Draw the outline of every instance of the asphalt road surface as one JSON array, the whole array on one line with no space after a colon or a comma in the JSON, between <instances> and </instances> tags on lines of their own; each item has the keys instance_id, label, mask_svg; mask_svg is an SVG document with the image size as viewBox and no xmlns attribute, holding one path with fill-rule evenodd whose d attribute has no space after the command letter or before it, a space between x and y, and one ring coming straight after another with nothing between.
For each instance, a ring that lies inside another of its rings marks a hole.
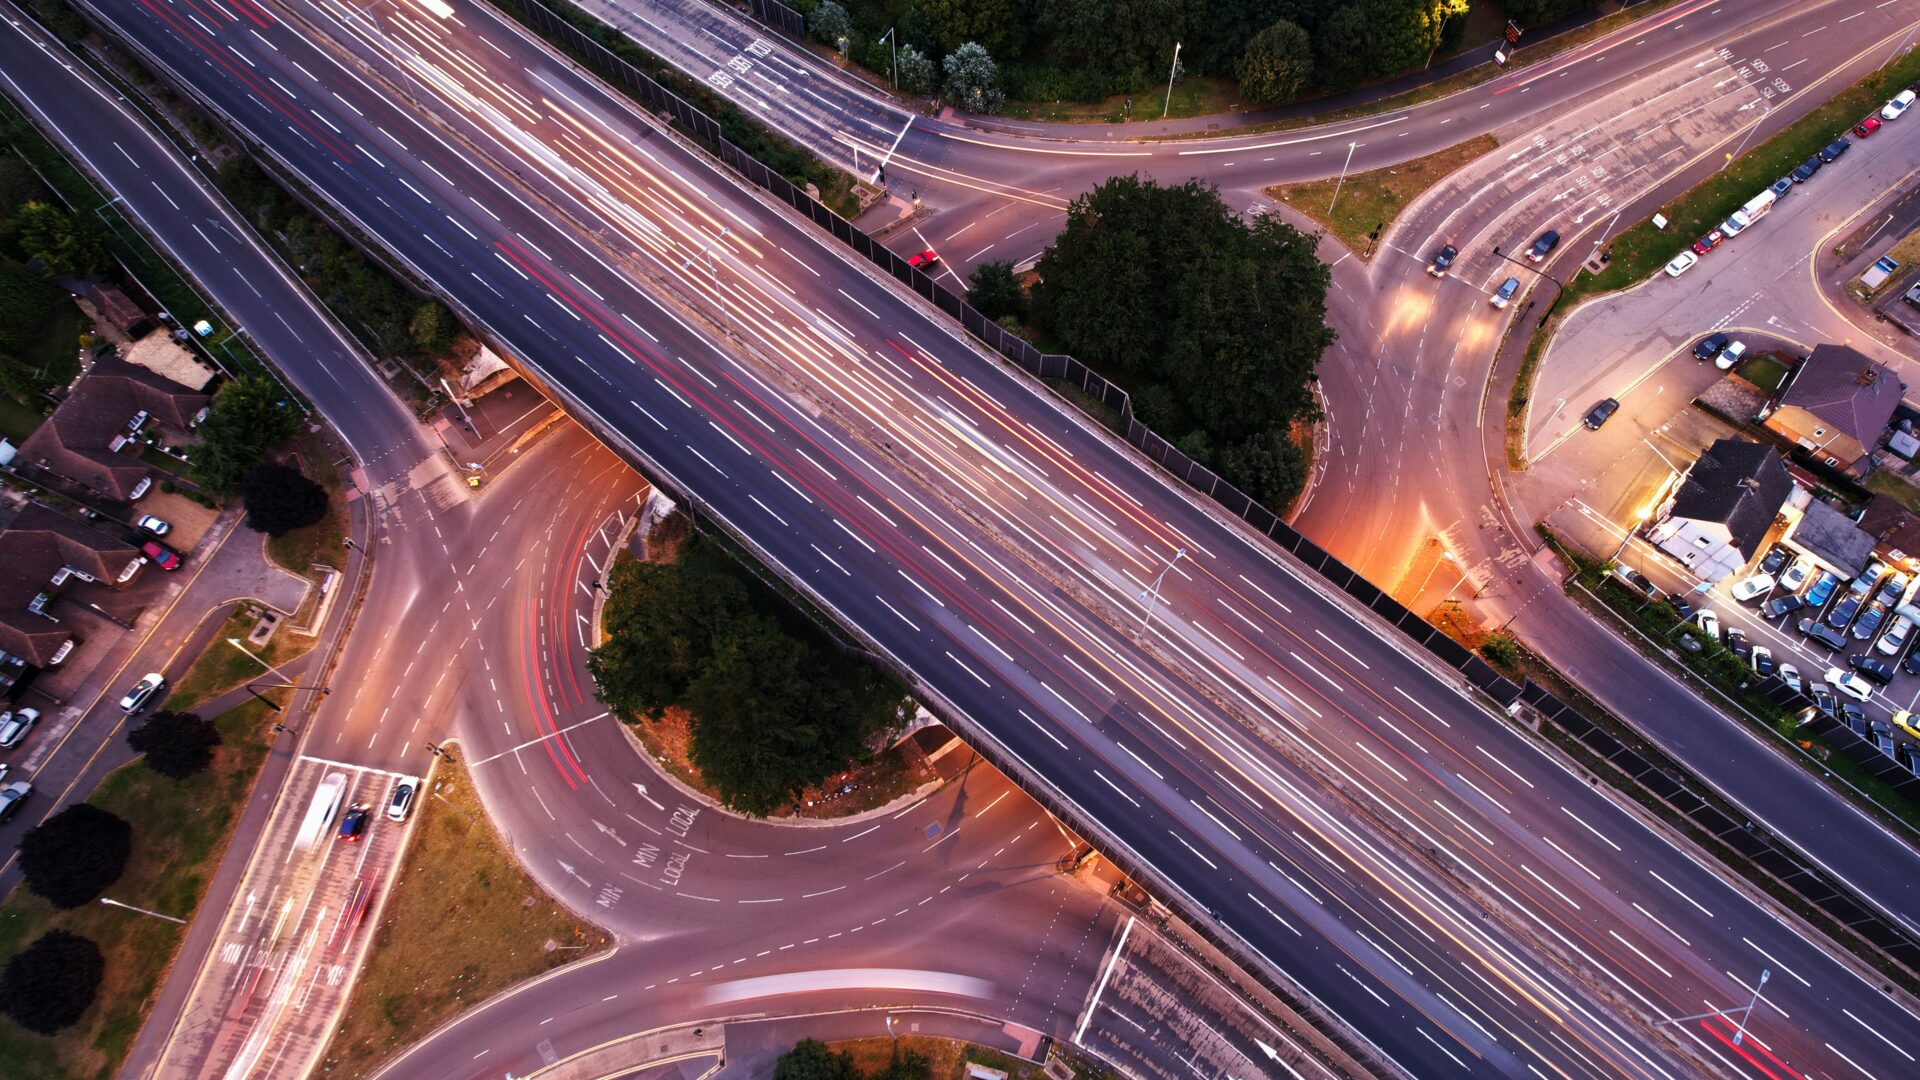
<instances>
[{"instance_id":1,"label":"asphalt road surface","mask_svg":"<svg viewBox=\"0 0 1920 1080\"><path fill-rule=\"evenodd\" d=\"M700 476L693 488L829 605L907 658L933 693L975 719L1256 948L1297 957L1325 948L1326 963L1288 965L1292 975L1402 1061L1512 1075L1534 1066L1657 1075L1677 1068L1650 1029L1621 1029L1605 996L1668 1017L1741 996L1760 947L1875 1029L1859 1034L1831 1007L1786 998L1765 1045L1794 1062L1858 1062L1896 1076L1905 1052L1877 1034L1909 1030L1901 1009L1605 803L1258 546L1217 521L889 290L856 273L816 240L634 124L632 113L471 10L453 26L428 28L405 18L374 32L353 11L296 9L314 23L297 29L248 8L215 30L161 5L114 20L437 281L464 299L597 422L616 429L665 477ZM634 275L696 298L719 292L732 333L780 358L742 363L685 322L670 293L635 295ZM375 93L314 47L316 27L359 50L414 66L399 94ZM1747 1069L1720 1019L1659 1029L1728 1072ZM477 151L540 162L547 210L478 159ZM1470 880L1511 922L1469 915L1443 873ZM447 134L419 129L413 111L444 95L461 103ZM620 237L618 254L581 248L593 231L558 219L558 209ZM1539 948L1599 974L1585 987L1532 957ZM1359 819L1318 786L1330 774L1383 825ZM1417 839L1432 864L1412 863L1388 829ZM1151 608L1131 599L1168 568ZM811 398L767 384L787 379L819 388Z\"/></svg>"}]
</instances>

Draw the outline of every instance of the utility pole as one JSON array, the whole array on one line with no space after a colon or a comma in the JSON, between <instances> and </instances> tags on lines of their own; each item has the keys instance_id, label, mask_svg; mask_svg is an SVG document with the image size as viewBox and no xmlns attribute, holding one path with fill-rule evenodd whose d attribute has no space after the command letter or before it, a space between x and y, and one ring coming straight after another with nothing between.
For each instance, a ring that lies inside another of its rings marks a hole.
<instances>
[{"instance_id":1,"label":"utility pole","mask_svg":"<svg viewBox=\"0 0 1920 1080\"><path fill-rule=\"evenodd\" d=\"M890 77L893 89L897 92L898 87L897 74L897 46L896 27L891 27L881 40L888 41L891 47Z\"/></svg>"},{"instance_id":2,"label":"utility pole","mask_svg":"<svg viewBox=\"0 0 1920 1080\"><path fill-rule=\"evenodd\" d=\"M1179 69L1179 64L1178 60L1181 49L1181 43L1176 42L1172 64L1170 68L1169 82L1165 105L1163 107L1163 120L1167 118L1170 108L1170 101L1172 88Z\"/></svg>"},{"instance_id":3,"label":"utility pole","mask_svg":"<svg viewBox=\"0 0 1920 1080\"><path fill-rule=\"evenodd\" d=\"M1144 630L1158 601L1161 585L1168 571L1180 560L1187 556L1187 549L1182 547L1175 554L1161 569L1149 589L1143 590L1137 597L1145 605L1140 626Z\"/></svg>"},{"instance_id":4,"label":"utility pole","mask_svg":"<svg viewBox=\"0 0 1920 1080\"><path fill-rule=\"evenodd\" d=\"M1328 213L1331 214L1344 182L1344 178L1354 152L1357 147L1357 141L1349 141L1349 151L1336 184L1336 189L1329 204Z\"/></svg>"}]
</instances>

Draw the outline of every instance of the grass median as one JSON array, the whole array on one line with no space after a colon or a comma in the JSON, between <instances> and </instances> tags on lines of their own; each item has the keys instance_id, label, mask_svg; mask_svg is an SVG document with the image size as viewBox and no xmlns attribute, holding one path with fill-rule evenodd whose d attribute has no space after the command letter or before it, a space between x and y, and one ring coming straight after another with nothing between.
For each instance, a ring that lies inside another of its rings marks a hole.
<instances>
[{"instance_id":1,"label":"grass median","mask_svg":"<svg viewBox=\"0 0 1920 1080\"><path fill-rule=\"evenodd\" d=\"M1581 273L1568 285L1563 310L1585 298L1628 287L1659 271L1667 262L1774 181L1786 175L1910 83L1920 79L1920 50L1909 52L1857 82L1782 131L1738 157L1661 209L1670 222L1665 230L1655 228L1649 219L1622 231L1610 244L1613 255L1610 264L1599 274ZM1787 197L1818 197L1820 177ZM1829 168L1847 168L1844 157Z\"/></svg>"},{"instance_id":2,"label":"grass median","mask_svg":"<svg viewBox=\"0 0 1920 1080\"><path fill-rule=\"evenodd\" d=\"M117 901L184 918L190 917L203 896L269 747L262 731L271 716L261 703L251 702L216 719L223 739L210 769L180 783L161 776L137 761L109 774L86 800L134 824L133 851L124 873L106 894ZM0 1075L47 1078L104 1078L118 1071L185 933L181 925L98 904L61 912L22 887L0 902L0 958L12 956L49 929L60 928L94 940L105 959L104 975L95 1002L74 1025L50 1037L29 1033L9 1020L0 1021ZM51 800L55 791L35 791L35 800ZM28 808L43 812L45 801Z\"/></svg>"},{"instance_id":3,"label":"grass median","mask_svg":"<svg viewBox=\"0 0 1920 1080\"><path fill-rule=\"evenodd\" d=\"M525 980L603 950L610 941L599 928L572 915L530 878L490 824L463 767L449 764L438 768L421 799L405 862L375 931L366 961L319 1071L329 1077L362 1077L454 1015Z\"/></svg>"},{"instance_id":4,"label":"grass median","mask_svg":"<svg viewBox=\"0 0 1920 1080\"><path fill-rule=\"evenodd\" d=\"M1389 167L1328 179L1267 187L1264 193L1327 228L1359 257L1370 257L1368 235L1378 228L1383 234L1401 212L1425 191L1473 161L1493 151L1500 144L1492 134L1482 134L1426 156Z\"/></svg>"}]
</instances>

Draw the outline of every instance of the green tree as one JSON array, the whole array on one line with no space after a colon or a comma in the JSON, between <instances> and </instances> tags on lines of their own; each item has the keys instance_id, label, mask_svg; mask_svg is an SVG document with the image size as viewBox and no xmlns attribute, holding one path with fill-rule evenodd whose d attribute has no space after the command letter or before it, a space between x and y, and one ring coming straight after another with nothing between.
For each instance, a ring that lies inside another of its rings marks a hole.
<instances>
[{"instance_id":1,"label":"green tree","mask_svg":"<svg viewBox=\"0 0 1920 1080\"><path fill-rule=\"evenodd\" d=\"M1203 9L1189 0L1038 0L1037 17L1052 34L1052 53L1094 75L1095 85L1104 92L1117 92L1152 85L1164 85L1177 43L1185 40L1188 26Z\"/></svg>"},{"instance_id":2,"label":"green tree","mask_svg":"<svg viewBox=\"0 0 1920 1080\"><path fill-rule=\"evenodd\" d=\"M65 292L15 260L0 258L0 351L19 354L31 348L59 306L68 302Z\"/></svg>"},{"instance_id":3,"label":"green tree","mask_svg":"<svg viewBox=\"0 0 1920 1080\"><path fill-rule=\"evenodd\" d=\"M1356 3L1332 10L1314 34L1315 66L1319 85L1327 90L1348 88L1375 72L1372 36L1374 32L1366 4Z\"/></svg>"},{"instance_id":4,"label":"green tree","mask_svg":"<svg viewBox=\"0 0 1920 1080\"><path fill-rule=\"evenodd\" d=\"M221 737L216 724L193 713L162 711L153 714L139 726L129 731L127 739L130 748L144 755L145 764L155 772L176 780L183 780L210 767Z\"/></svg>"},{"instance_id":5,"label":"green tree","mask_svg":"<svg viewBox=\"0 0 1920 1080\"><path fill-rule=\"evenodd\" d=\"M271 377L251 372L228 383L215 397L206 420L199 426L200 445L192 451L192 469L202 484L218 494L231 494L269 451L290 439L300 426L301 413L286 391Z\"/></svg>"},{"instance_id":6,"label":"green tree","mask_svg":"<svg viewBox=\"0 0 1920 1080\"><path fill-rule=\"evenodd\" d=\"M808 30L819 40L837 49L842 48L843 42L850 40L853 28L851 19L846 9L834 0L822 0L807 17Z\"/></svg>"},{"instance_id":7,"label":"green tree","mask_svg":"<svg viewBox=\"0 0 1920 1080\"><path fill-rule=\"evenodd\" d=\"M12 219L26 203L45 197L45 190L37 176L22 158L10 155L0 158L0 220Z\"/></svg>"},{"instance_id":8,"label":"green tree","mask_svg":"<svg viewBox=\"0 0 1920 1080\"><path fill-rule=\"evenodd\" d=\"M409 322L409 332L415 356L437 358L444 356L451 347L459 326L451 312L439 301L427 301L416 308Z\"/></svg>"},{"instance_id":9,"label":"green tree","mask_svg":"<svg viewBox=\"0 0 1920 1080\"><path fill-rule=\"evenodd\" d=\"M1004 95L998 85L997 69L987 50L977 43L966 42L948 55L944 63L945 79L942 96L946 104L977 114L990 114L998 111L1004 103Z\"/></svg>"},{"instance_id":10,"label":"green tree","mask_svg":"<svg viewBox=\"0 0 1920 1080\"><path fill-rule=\"evenodd\" d=\"M245 523L248 528L275 537L318 522L325 517L330 499L325 488L304 476L297 467L267 460L255 466L241 483L241 493L247 513Z\"/></svg>"},{"instance_id":11,"label":"green tree","mask_svg":"<svg viewBox=\"0 0 1920 1080\"><path fill-rule=\"evenodd\" d=\"M9 959L0 974L0 1012L10 1017L23 1028L42 1035L51 1035L76 1022L96 998L105 963L97 945L90 939L57 928L44 933L25 949Z\"/></svg>"},{"instance_id":12,"label":"green tree","mask_svg":"<svg viewBox=\"0 0 1920 1080\"><path fill-rule=\"evenodd\" d=\"M1511 670L1519 664L1521 657L1520 647L1516 638L1510 633L1502 631L1488 636L1480 645L1479 650L1485 660L1496 667Z\"/></svg>"},{"instance_id":13,"label":"green tree","mask_svg":"<svg viewBox=\"0 0 1920 1080\"><path fill-rule=\"evenodd\" d=\"M1025 292L1013 271L1013 262L1005 260L978 263L968 275L967 301L989 319L996 321L1005 316L1023 316L1027 307Z\"/></svg>"},{"instance_id":14,"label":"green tree","mask_svg":"<svg viewBox=\"0 0 1920 1080\"><path fill-rule=\"evenodd\" d=\"M777 1060L773 1073L773 1080L863 1080L849 1052L832 1052L825 1044L813 1039L804 1039Z\"/></svg>"},{"instance_id":15,"label":"green tree","mask_svg":"<svg viewBox=\"0 0 1920 1080\"><path fill-rule=\"evenodd\" d=\"M57 276L87 276L105 268L111 262L105 226L93 215L74 216L48 203L36 200L23 204L15 215L21 251L31 259L38 259L47 274Z\"/></svg>"},{"instance_id":16,"label":"green tree","mask_svg":"<svg viewBox=\"0 0 1920 1080\"><path fill-rule=\"evenodd\" d=\"M1241 93L1252 101L1266 103L1286 101L1296 96L1309 82L1313 68L1312 45L1306 31L1291 21L1280 20L1263 29L1249 41L1236 68Z\"/></svg>"},{"instance_id":17,"label":"green tree","mask_svg":"<svg viewBox=\"0 0 1920 1080\"><path fill-rule=\"evenodd\" d=\"M934 65L925 53L912 45L904 44L899 47L897 58L899 90L909 94L926 94L932 91L936 77Z\"/></svg>"},{"instance_id":18,"label":"green tree","mask_svg":"<svg viewBox=\"0 0 1920 1080\"><path fill-rule=\"evenodd\" d=\"M681 701L713 651L713 641L749 611L749 594L743 583L721 557L704 544L694 544L673 563L642 562L625 553L617 558L606 582L608 597L602 615L607 638L589 657L589 668L605 704L629 719L657 718L662 710Z\"/></svg>"},{"instance_id":19,"label":"green tree","mask_svg":"<svg viewBox=\"0 0 1920 1080\"><path fill-rule=\"evenodd\" d=\"M1286 509L1306 482L1307 459L1305 453L1283 430L1276 428L1259 432L1223 452L1220 471L1226 479L1261 504L1276 510Z\"/></svg>"},{"instance_id":20,"label":"green tree","mask_svg":"<svg viewBox=\"0 0 1920 1080\"><path fill-rule=\"evenodd\" d=\"M19 845L19 863L26 888L59 908L72 909L92 902L121 877L131 852L132 828L127 821L88 802L74 803L24 834Z\"/></svg>"},{"instance_id":21,"label":"green tree","mask_svg":"<svg viewBox=\"0 0 1920 1080\"><path fill-rule=\"evenodd\" d=\"M978 42L990 52L1011 51L1017 45L1012 36L1022 22L1012 0L914 0L913 10L924 18L937 46L944 51L953 51L966 42Z\"/></svg>"},{"instance_id":22,"label":"green tree","mask_svg":"<svg viewBox=\"0 0 1920 1080\"><path fill-rule=\"evenodd\" d=\"M1599 6L1599 0L1504 0L1503 9L1505 14L1523 28L1542 26L1567 16Z\"/></svg>"}]
</instances>

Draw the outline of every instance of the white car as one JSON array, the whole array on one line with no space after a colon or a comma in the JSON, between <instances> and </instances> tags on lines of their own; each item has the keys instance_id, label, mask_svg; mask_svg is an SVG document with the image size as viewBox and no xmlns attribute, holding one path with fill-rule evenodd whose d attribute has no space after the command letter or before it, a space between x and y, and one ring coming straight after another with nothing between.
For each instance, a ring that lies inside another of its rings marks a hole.
<instances>
[{"instance_id":1,"label":"white car","mask_svg":"<svg viewBox=\"0 0 1920 1080\"><path fill-rule=\"evenodd\" d=\"M1904 614L1897 614L1875 644L1876 650L1884 655L1897 656L1902 652L1911 635L1915 622L1913 618Z\"/></svg>"},{"instance_id":2,"label":"white car","mask_svg":"<svg viewBox=\"0 0 1920 1080\"><path fill-rule=\"evenodd\" d=\"M1898 119L1910 107L1914 104L1917 96L1915 90L1909 89L1903 91L1887 102L1880 112L1881 118L1886 121L1892 121Z\"/></svg>"},{"instance_id":3,"label":"white car","mask_svg":"<svg viewBox=\"0 0 1920 1080\"><path fill-rule=\"evenodd\" d=\"M165 536L171 529L170 522L153 515L144 515L136 523L138 528L156 537Z\"/></svg>"},{"instance_id":4,"label":"white car","mask_svg":"<svg viewBox=\"0 0 1920 1080\"><path fill-rule=\"evenodd\" d=\"M1757 573L1736 583L1732 588L1732 595L1737 601L1746 602L1762 596L1774 586L1775 580L1771 575L1764 573Z\"/></svg>"},{"instance_id":5,"label":"white car","mask_svg":"<svg viewBox=\"0 0 1920 1080\"><path fill-rule=\"evenodd\" d=\"M159 673L149 673L138 682L119 702L119 706L125 713L132 714L137 712L147 704L166 684L164 676Z\"/></svg>"},{"instance_id":6,"label":"white car","mask_svg":"<svg viewBox=\"0 0 1920 1080\"><path fill-rule=\"evenodd\" d=\"M1776 671L1777 677L1794 692L1799 692L1803 690L1804 684L1802 677L1796 667L1790 664L1780 664Z\"/></svg>"},{"instance_id":7,"label":"white car","mask_svg":"<svg viewBox=\"0 0 1920 1080\"><path fill-rule=\"evenodd\" d=\"M1796 559L1781 575L1777 583L1784 589L1796 592L1804 585L1814 568L1812 563L1807 559L1803 557Z\"/></svg>"},{"instance_id":8,"label":"white car","mask_svg":"<svg viewBox=\"0 0 1920 1080\"><path fill-rule=\"evenodd\" d=\"M1664 271L1669 277L1677 277L1684 273L1698 263L1699 257L1691 251L1683 251L1667 264Z\"/></svg>"},{"instance_id":9,"label":"white car","mask_svg":"<svg viewBox=\"0 0 1920 1080\"><path fill-rule=\"evenodd\" d=\"M16 711L0 713L0 748L11 748L19 744L41 716L36 709L24 708Z\"/></svg>"},{"instance_id":10,"label":"white car","mask_svg":"<svg viewBox=\"0 0 1920 1080\"><path fill-rule=\"evenodd\" d=\"M1743 357L1748 347L1743 341L1734 341L1727 346L1714 361L1716 368L1723 371L1730 371L1734 369Z\"/></svg>"},{"instance_id":11,"label":"white car","mask_svg":"<svg viewBox=\"0 0 1920 1080\"><path fill-rule=\"evenodd\" d=\"M128 501L136 501L146 495L153 485L153 479L150 475L139 480L128 495Z\"/></svg>"},{"instance_id":12,"label":"white car","mask_svg":"<svg viewBox=\"0 0 1920 1080\"><path fill-rule=\"evenodd\" d=\"M1862 702L1866 702L1872 697L1873 686L1859 674L1835 667L1827 669L1823 679L1838 692Z\"/></svg>"},{"instance_id":13,"label":"white car","mask_svg":"<svg viewBox=\"0 0 1920 1080\"><path fill-rule=\"evenodd\" d=\"M1717 614L1710 609L1705 609L1695 615L1694 620L1698 627L1714 641L1720 640L1720 627Z\"/></svg>"}]
</instances>

